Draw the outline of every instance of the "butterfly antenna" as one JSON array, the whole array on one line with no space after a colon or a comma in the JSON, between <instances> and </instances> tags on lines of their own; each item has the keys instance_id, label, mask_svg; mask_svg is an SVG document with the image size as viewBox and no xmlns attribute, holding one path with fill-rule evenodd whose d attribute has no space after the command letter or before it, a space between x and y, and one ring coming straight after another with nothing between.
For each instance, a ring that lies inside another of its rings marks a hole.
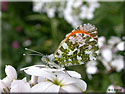
<instances>
[{"instance_id":1,"label":"butterfly antenna","mask_svg":"<svg viewBox=\"0 0 125 94\"><path fill-rule=\"evenodd\" d=\"M25 48L26 51L30 51L35 53L37 54L24 54L26 53L22 54L25 56L26 55L34 55L41 56L45 56L41 53L31 49Z\"/></svg>"},{"instance_id":2,"label":"butterfly antenna","mask_svg":"<svg viewBox=\"0 0 125 94\"><path fill-rule=\"evenodd\" d=\"M24 52L23 56L30 55L30 56L33 55L39 56L43 56L44 55L36 54L25 54Z\"/></svg>"},{"instance_id":3,"label":"butterfly antenna","mask_svg":"<svg viewBox=\"0 0 125 94\"><path fill-rule=\"evenodd\" d=\"M25 50L37 53L41 55L43 55L43 54L37 51L31 49L25 48Z\"/></svg>"}]
</instances>

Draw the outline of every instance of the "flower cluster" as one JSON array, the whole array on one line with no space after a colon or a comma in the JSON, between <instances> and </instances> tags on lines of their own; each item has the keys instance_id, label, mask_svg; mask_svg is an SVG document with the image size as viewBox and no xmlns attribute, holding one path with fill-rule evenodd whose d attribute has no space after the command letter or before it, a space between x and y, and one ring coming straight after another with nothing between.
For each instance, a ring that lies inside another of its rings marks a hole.
<instances>
[{"instance_id":1,"label":"flower cluster","mask_svg":"<svg viewBox=\"0 0 125 94\"><path fill-rule=\"evenodd\" d=\"M21 69L22 70L26 73L31 76L31 80L29 81L27 81L26 77L21 80L17 80L17 73L15 69L12 66L8 65L9 66L6 66L5 70L7 77L3 78L5 79L0 80L0 93L2 92L7 93L11 93L28 92L60 92L82 92L86 91L87 85L84 81L80 79L81 77L81 75L74 71L67 71L63 69L65 68L59 69L51 69L48 67L44 65L36 65L28 67Z\"/></svg>"},{"instance_id":2,"label":"flower cluster","mask_svg":"<svg viewBox=\"0 0 125 94\"><path fill-rule=\"evenodd\" d=\"M117 54L119 50L120 51L124 51L124 41L122 41L119 37L113 36L111 36L109 40L108 40L106 44L106 41L105 36L104 38L103 36L99 38L100 55L99 55L98 59L101 61L108 71L115 70L118 72L120 72L124 67L124 63L123 56L119 54Z\"/></svg>"},{"instance_id":3,"label":"flower cluster","mask_svg":"<svg viewBox=\"0 0 125 94\"><path fill-rule=\"evenodd\" d=\"M90 74L91 75L92 74L96 74L99 70L96 65L99 64L96 62L99 61L101 61L103 65L104 65L107 70L107 71L116 70L118 72L120 72L124 67L124 60L122 55L118 55L118 53L117 55L118 51L124 51L124 41L123 41L118 37L114 36L110 36L112 37L106 42L106 40L104 36L100 36L102 37L99 37L98 42L99 47L100 51L99 49L99 54L97 58L97 61L95 61L91 61L86 64L86 70L87 74L89 74L88 78L89 77L91 78Z\"/></svg>"},{"instance_id":4,"label":"flower cluster","mask_svg":"<svg viewBox=\"0 0 125 94\"><path fill-rule=\"evenodd\" d=\"M56 0L56 3L55 0L33 0L33 11L43 13L47 13L48 17L50 18L54 18L56 14L56 12L58 12L58 16L60 17L64 17L65 20L74 27L78 26L78 25L82 24L82 20L80 19L87 19L89 20L93 18L94 17L94 13L95 9L99 7L99 2L98 4L97 0L84 0L86 1L80 0ZM87 4L84 4L85 3Z\"/></svg>"}]
</instances>

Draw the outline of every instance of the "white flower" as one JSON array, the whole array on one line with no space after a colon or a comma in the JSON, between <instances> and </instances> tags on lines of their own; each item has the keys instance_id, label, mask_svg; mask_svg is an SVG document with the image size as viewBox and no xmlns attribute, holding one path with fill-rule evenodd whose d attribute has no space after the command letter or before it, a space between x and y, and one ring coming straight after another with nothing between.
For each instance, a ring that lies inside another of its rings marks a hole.
<instances>
[{"instance_id":1,"label":"white flower","mask_svg":"<svg viewBox=\"0 0 125 94\"><path fill-rule=\"evenodd\" d=\"M31 92L31 90L29 89L31 89L29 84L22 80L14 80L11 85L10 93L11 91L11 93L22 92Z\"/></svg>"},{"instance_id":2,"label":"white flower","mask_svg":"<svg viewBox=\"0 0 125 94\"><path fill-rule=\"evenodd\" d=\"M113 56L112 51L110 48L104 48L106 49L102 49L101 53L103 58L107 61L108 61L108 62L112 60L112 54Z\"/></svg>"},{"instance_id":3,"label":"white flower","mask_svg":"<svg viewBox=\"0 0 125 94\"><path fill-rule=\"evenodd\" d=\"M103 46L105 42L106 41L104 36L102 36L98 38L98 42L99 48L103 47Z\"/></svg>"},{"instance_id":4,"label":"white flower","mask_svg":"<svg viewBox=\"0 0 125 94\"><path fill-rule=\"evenodd\" d=\"M89 74L95 74L97 71L97 67L93 66L91 66L87 68L86 72Z\"/></svg>"},{"instance_id":5,"label":"white flower","mask_svg":"<svg viewBox=\"0 0 125 94\"><path fill-rule=\"evenodd\" d=\"M106 68L109 72L112 68L114 69L118 72L119 72L123 69L124 63L123 65L123 60L122 56L117 55L117 52L118 50L123 51L124 49L124 44L123 40L122 42L120 38L115 36L111 36L111 37L107 42L109 43L106 43L106 41L104 37L100 37L98 41L99 46L100 50L100 54L102 55L98 56L98 60L100 60Z\"/></svg>"},{"instance_id":6,"label":"white flower","mask_svg":"<svg viewBox=\"0 0 125 94\"><path fill-rule=\"evenodd\" d=\"M32 75L31 76L30 84L33 85L41 81L44 81L47 76L48 78L52 76L52 72L60 71L64 70L64 68L58 69L51 69L44 65L36 65L28 67L20 69L25 71L24 72L28 74L28 75Z\"/></svg>"},{"instance_id":7,"label":"white flower","mask_svg":"<svg viewBox=\"0 0 125 94\"><path fill-rule=\"evenodd\" d=\"M44 65L40 67L38 64L37 66L33 66L21 69L28 74L32 76L31 82L32 80L32 82L36 81L35 82L37 81L34 80L34 77L38 77L37 82L37 83L35 83L33 87L32 88L32 92L81 92L85 91L87 86L85 82L79 79L80 77L81 79L81 75L78 73L74 71L64 71L64 68L60 69L54 69L48 68L48 67Z\"/></svg>"},{"instance_id":8,"label":"white flower","mask_svg":"<svg viewBox=\"0 0 125 94\"><path fill-rule=\"evenodd\" d=\"M118 72L120 72L124 67L124 60L122 56L118 56L120 57L115 59L111 62L111 66L117 69L115 70Z\"/></svg>"},{"instance_id":9,"label":"white flower","mask_svg":"<svg viewBox=\"0 0 125 94\"><path fill-rule=\"evenodd\" d=\"M118 43L122 40L120 38L115 36L111 36L111 37L108 41L109 45L113 45Z\"/></svg>"},{"instance_id":10,"label":"white flower","mask_svg":"<svg viewBox=\"0 0 125 94\"><path fill-rule=\"evenodd\" d=\"M123 51L124 49L124 44L123 40L122 42L120 38L115 36L111 36L111 37L108 41L108 43L105 43L105 41L106 41L104 37L100 37L98 42L100 49L100 54L102 55L98 56L98 60L101 60L103 64L106 68L109 72L112 68L115 68L116 71L119 72L123 69L124 63L123 65L123 60L122 56L117 55L117 52L118 50Z\"/></svg>"},{"instance_id":11,"label":"white flower","mask_svg":"<svg viewBox=\"0 0 125 94\"><path fill-rule=\"evenodd\" d=\"M108 71L112 69L111 68L110 62L108 62L104 59L101 60L103 65L105 66Z\"/></svg>"},{"instance_id":12,"label":"white flower","mask_svg":"<svg viewBox=\"0 0 125 94\"><path fill-rule=\"evenodd\" d=\"M117 49L121 51L125 50L125 42L121 41L123 42L121 42L117 45Z\"/></svg>"},{"instance_id":13,"label":"white flower","mask_svg":"<svg viewBox=\"0 0 125 94\"><path fill-rule=\"evenodd\" d=\"M81 7L81 9L80 18L85 19L85 18L90 19L92 19L94 16L93 11L94 13L94 9L91 5L89 8L86 6L85 6Z\"/></svg>"},{"instance_id":14,"label":"white flower","mask_svg":"<svg viewBox=\"0 0 125 94\"><path fill-rule=\"evenodd\" d=\"M50 77L45 79L47 80L43 82L41 82L32 87L32 92L82 92L86 90L87 86L85 82L77 78L72 77L67 74L63 72L56 72L52 74L54 76L51 76L51 79Z\"/></svg>"},{"instance_id":15,"label":"white flower","mask_svg":"<svg viewBox=\"0 0 125 94\"><path fill-rule=\"evenodd\" d=\"M20 69L25 71L24 72L28 74L29 75L33 76L33 80L34 78L35 77L41 77L45 78L50 76L51 77L53 72L57 72L65 70L63 69L65 68L53 69L46 67L48 66L42 65L36 65L28 67ZM67 71L68 74L73 77L80 78L81 78L81 75L78 73L74 71ZM39 79L38 78L38 80L39 80Z\"/></svg>"},{"instance_id":16,"label":"white flower","mask_svg":"<svg viewBox=\"0 0 125 94\"><path fill-rule=\"evenodd\" d=\"M81 12L80 15L79 15L81 19L85 19L87 14L86 14L88 9L87 6L83 6L80 8Z\"/></svg>"},{"instance_id":17,"label":"white flower","mask_svg":"<svg viewBox=\"0 0 125 94\"><path fill-rule=\"evenodd\" d=\"M34 1L33 5L34 3L33 10L33 11L37 12L41 12L41 9L43 5L44 4L39 2L35 0Z\"/></svg>"},{"instance_id":18,"label":"white flower","mask_svg":"<svg viewBox=\"0 0 125 94\"><path fill-rule=\"evenodd\" d=\"M74 0L75 5L74 3L73 6L75 8L77 8L81 6L83 1L81 0Z\"/></svg>"},{"instance_id":19,"label":"white flower","mask_svg":"<svg viewBox=\"0 0 125 94\"><path fill-rule=\"evenodd\" d=\"M91 2L87 0L86 2L87 4L83 4L84 1L82 0L55 0L57 1L53 0L33 0L33 11L43 13L47 13L47 14L49 18L53 18L55 17L55 13L59 13L58 14L57 16L62 17L64 17L65 20L74 27L78 26L78 25L82 24L81 18L82 19L92 19L94 17L94 13L95 9L99 7L99 2L98 4L97 0L95 0L91 1ZM88 4L88 6L86 5Z\"/></svg>"},{"instance_id":20,"label":"white flower","mask_svg":"<svg viewBox=\"0 0 125 94\"><path fill-rule=\"evenodd\" d=\"M46 78L46 77L51 77L52 75L51 75L53 71L59 71L63 69L60 69L58 70L58 69L51 69L44 65L43 66L40 65L40 66L38 65L37 66L30 66L31 67L24 68L20 70L24 70L25 73L27 73L28 75L32 75L32 76L38 76L38 77L40 76ZM40 66L41 66L41 67Z\"/></svg>"},{"instance_id":21,"label":"white flower","mask_svg":"<svg viewBox=\"0 0 125 94\"><path fill-rule=\"evenodd\" d=\"M124 61L122 56L116 56L115 59L114 59L109 62L104 59L102 59L102 62L104 66L105 66L108 71L109 71L113 68L115 68L117 72L120 72L124 67Z\"/></svg>"},{"instance_id":22,"label":"white flower","mask_svg":"<svg viewBox=\"0 0 125 94\"><path fill-rule=\"evenodd\" d=\"M6 84L1 80L0 81L0 93L5 92L9 92L9 90Z\"/></svg>"},{"instance_id":23,"label":"white flower","mask_svg":"<svg viewBox=\"0 0 125 94\"><path fill-rule=\"evenodd\" d=\"M55 17L55 15L56 7L53 7L49 9L48 8L47 13L48 17L51 18Z\"/></svg>"},{"instance_id":24,"label":"white flower","mask_svg":"<svg viewBox=\"0 0 125 94\"><path fill-rule=\"evenodd\" d=\"M65 72L64 69L65 68L53 69L46 67L48 66L42 65L36 65L28 67L20 69L25 71L24 72L28 74L29 75L40 77L44 77L45 78L50 76L51 77L53 72L58 72L62 71ZM80 78L81 78L81 75L78 73L74 71L67 71L68 74L73 77ZM34 80L34 77L33 78Z\"/></svg>"},{"instance_id":25,"label":"white flower","mask_svg":"<svg viewBox=\"0 0 125 94\"><path fill-rule=\"evenodd\" d=\"M11 65L6 65L5 72L7 76L7 77L10 81L14 81L12 80L17 79L17 73L14 67L10 66Z\"/></svg>"},{"instance_id":26,"label":"white flower","mask_svg":"<svg viewBox=\"0 0 125 94\"><path fill-rule=\"evenodd\" d=\"M96 74L98 69L97 70L96 64L97 66L97 62L95 61L89 61L88 63L87 61L86 68L86 72L89 74Z\"/></svg>"}]
</instances>

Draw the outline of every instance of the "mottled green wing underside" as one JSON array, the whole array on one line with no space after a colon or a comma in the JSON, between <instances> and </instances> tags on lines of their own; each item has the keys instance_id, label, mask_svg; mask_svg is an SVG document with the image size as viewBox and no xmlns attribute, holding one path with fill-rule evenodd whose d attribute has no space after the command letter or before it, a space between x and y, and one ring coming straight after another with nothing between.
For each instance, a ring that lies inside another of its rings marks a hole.
<instances>
[{"instance_id":1,"label":"mottled green wing underside","mask_svg":"<svg viewBox=\"0 0 125 94\"><path fill-rule=\"evenodd\" d=\"M74 65L78 65L83 64L91 60L96 60L96 58L98 51L98 46L97 44L98 40L97 31L96 27L90 24L85 24L81 26L80 26L76 29L71 32L72 33L67 34L66 38L61 42L59 46L54 55L54 57L55 61L56 61L61 65L67 66ZM83 31L85 32L82 32ZM78 32L80 33L77 33Z\"/></svg>"}]
</instances>

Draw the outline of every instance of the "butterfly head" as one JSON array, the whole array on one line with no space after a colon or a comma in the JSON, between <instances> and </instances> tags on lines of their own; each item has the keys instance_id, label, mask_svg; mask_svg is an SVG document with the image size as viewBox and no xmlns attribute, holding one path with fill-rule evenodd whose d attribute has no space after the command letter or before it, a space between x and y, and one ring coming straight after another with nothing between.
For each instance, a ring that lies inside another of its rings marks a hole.
<instances>
[{"instance_id":1,"label":"butterfly head","mask_svg":"<svg viewBox=\"0 0 125 94\"><path fill-rule=\"evenodd\" d=\"M54 62L54 58L53 54L49 55L46 55L41 58L42 62L46 62L44 63L49 62Z\"/></svg>"},{"instance_id":2,"label":"butterfly head","mask_svg":"<svg viewBox=\"0 0 125 94\"><path fill-rule=\"evenodd\" d=\"M50 55L43 56L41 59L43 64L47 65L51 68L60 68L61 67L58 62L56 62L54 58L54 54L50 54Z\"/></svg>"}]
</instances>

